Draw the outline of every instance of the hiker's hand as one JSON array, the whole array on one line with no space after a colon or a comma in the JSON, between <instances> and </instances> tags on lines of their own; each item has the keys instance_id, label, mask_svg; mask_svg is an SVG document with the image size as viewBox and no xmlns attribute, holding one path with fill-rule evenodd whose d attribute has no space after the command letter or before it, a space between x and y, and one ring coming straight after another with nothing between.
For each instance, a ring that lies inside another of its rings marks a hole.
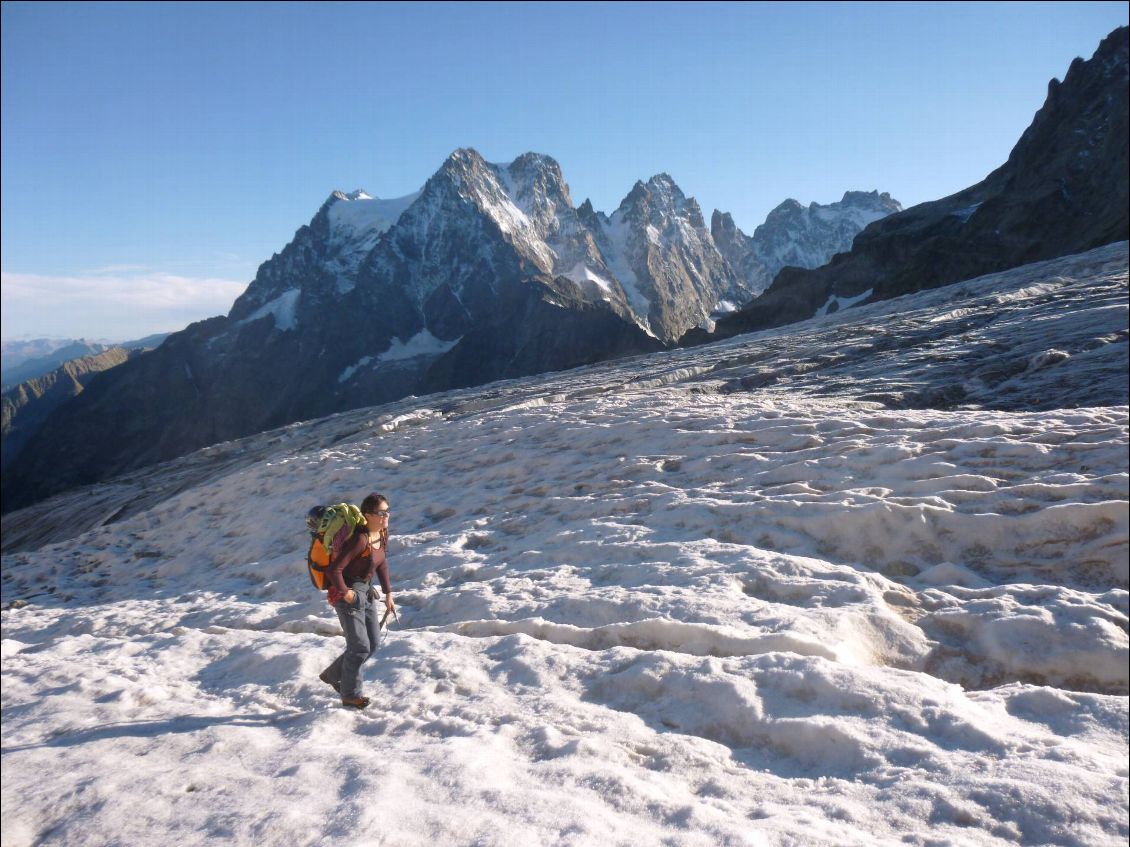
<instances>
[{"instance_id":1,"label":"hiker's hand","mask_svg":"<svg viewBox=\"0 0 1130 847\"><path fill-rule=\"evenodd\" d=\"M395 605L391 593L384 596L386 611L390 613L395 613Z\"/></svg>"},{"instance_id":2,"label":"hiker's hand","mask_svg":"<svg viewBox=\"0 0 1130 847\"><path fill-rule=\"evenodd\" d=\"M343 599L347 604L352 605L356 597L356 592L352 589L348 589L343 596Z\"/></svg>"}]
</instances>

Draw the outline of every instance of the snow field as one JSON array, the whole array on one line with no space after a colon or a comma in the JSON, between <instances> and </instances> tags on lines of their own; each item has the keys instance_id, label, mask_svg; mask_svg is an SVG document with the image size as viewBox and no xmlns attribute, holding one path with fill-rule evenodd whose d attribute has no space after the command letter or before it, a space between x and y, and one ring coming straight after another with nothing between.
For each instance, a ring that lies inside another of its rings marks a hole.
<instances>
[{"instance_id":1,"label":"snow field","mask_svg":"<svg viewBox=\"0 0 1130 847\"><path fill-rule=\"evenodd\" d=\"M1068 416L933 412L824 414L764 405L750 395L688 397L681 389L653 388L626 394L497 408L451 421L423 412L332 448L269 462L180 493L126 525L92 531L70 546L4 562L16 586L48 565L60 602L4 612L4 734L6 841L22 832L68 844L140 843L156 829L175 842L290 843L360 843L619 844L904 843L1016 843L1103 843L1125 831L1126 733L1127 660L1125 566L1125 475L1113 472L1125 445L1125 409L1077 411ZM361 496L373 487L389 496L393 511L392 567L402 620L365 676L378 707L360 714L341 711L317 674L342 648L337 622L301 571L307 505ZM48 806L50 830L21 811ZM114 798L135 797L131 816L121 816Z\"/></svg>"}]
</instances>

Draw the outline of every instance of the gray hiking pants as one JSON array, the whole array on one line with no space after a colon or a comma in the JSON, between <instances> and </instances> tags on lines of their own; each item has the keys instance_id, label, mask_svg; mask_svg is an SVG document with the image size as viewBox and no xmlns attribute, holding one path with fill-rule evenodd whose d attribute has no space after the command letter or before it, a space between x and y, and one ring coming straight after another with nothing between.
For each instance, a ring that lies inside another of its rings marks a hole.
<instances>
[{"instance_id":1,"label":"gray hiking pants","mask_svg":"<svg viewBox=\"0 0 1130 847\"><path fill-rule=\"evenodd\" d=\"M325 673L330 679L339 683L342 699L352 699L361 695L361 666L379 647L380 634L377 601L369 597L370 583L358 582L350 586L356 594L352 605L340 599L334 607L343 629L346 641L346 649L331 665Z\"/></svg>"}]
</instances>

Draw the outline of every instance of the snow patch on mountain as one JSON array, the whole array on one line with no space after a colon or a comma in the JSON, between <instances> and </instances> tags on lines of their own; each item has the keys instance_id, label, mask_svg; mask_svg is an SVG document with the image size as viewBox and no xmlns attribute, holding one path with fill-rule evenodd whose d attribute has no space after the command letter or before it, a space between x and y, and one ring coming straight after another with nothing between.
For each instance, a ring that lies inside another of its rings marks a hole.
<instances>
[{"instance_id":1,"label":"snow patch on mountain","mask_svg":"<svg viewBox=\"0 0 1130 847\"><path fill-rule=\"evenodd\" d=\"M599 287L602 291L609 294L613 292L612 284L608 281L594 272L582 263L578 262L568 271L561 275L579 284L589 283L593 283Z\"/></svg>"},{"instance_id":2,"label":"snow patch on mountain","mask_svg":"<svg viewBox=\"0 0 1130 847\"><path fill-rule=\"evenodd\" d=\"M341 295L347 294L354 288L359 267L376 245L381 235L395 225L404 211L416 201L422 192L418 191L400 198L381 200L373 197L360 189L348 194L335 191L327 211L330 232L326 247L329 256L324 266L337 277L337 292Z\"/></svg>"},{"instance_id":3,"label":"snow patch on mountain","mask_svg":"<svg viewBox=\"0 0 1130 847\"><path fill-rule=\"evenodd\" d=\"M813 317L820 317L840 310L845 309L867 300L873 293L873 289L869 289L860 294L852 297L843 297L836 295L830 296L826 302L814 313Z\"/></svg>"},{"instance_id":4,"label":"snow patch on mountain","mask_svg":"<svg viewBox=\"0 0 1130 847\"><path fill-rule=\"evenodd\" d=\"M347 382L358 370L369 367L374 362L374 357L368 356L364 356L353 365L347 367L338 375L337 382L340 384Z\"/></svg>"},{"instance_id":5,"label":"snow patch on mountain","mask_svg":"<svg viewBox=\"0 0 1130 847\"><path fill-rule=\"evenodd\" d=\"M291 331L297 327L297 305L303 291L298 287L289 289L259 308L251 315L239 323L244 324L269 316L273 316L275 328L280 331Z\"/></svg>"},{"instance_id":6,"label":"snow patch on mountain","mask_svg":"<svg viewBox=\"0 0 1130 847\"><path fill-rule=\"evenodd\" d=\"M332 232L347 240L352 236L384 232L394 225L401 215L420 195L421 190L398 198L381 200L359 190L347 194L337 192L333 195L338 201L330 206L328 213Z\"/></svg>"},{"instance_id":7,"label":"snow patch on mountain","mask_svg":"<svg viewBox=\"0 0 1130 847\"><path fill-rule=\"evenodd\" d=\"M435 337L429 330L424 329L406 341L402 341L398 338L393 338L390 347L376 359L380 362L400 361L423 356L437 356L447 352L456 346L462 337L449 341L444 341Z\"/></svg>"},{"instance_id":8,"label":"snow patch on mountain","mask_svg":"<svg viewBox=\"0 0 1130 847\"><path fill-rule=\"evenodd\" d=\"M962 223L966 223L982 204L981 203L977 203L970 206L952 212L951 215L958 218Z\"/></svg>"}]
</instances>

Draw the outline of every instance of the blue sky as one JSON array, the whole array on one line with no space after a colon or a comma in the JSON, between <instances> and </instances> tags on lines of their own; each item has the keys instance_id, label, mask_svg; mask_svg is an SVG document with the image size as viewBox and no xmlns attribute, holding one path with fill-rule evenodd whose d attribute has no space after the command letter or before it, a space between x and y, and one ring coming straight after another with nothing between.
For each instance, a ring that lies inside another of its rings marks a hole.
<instances>
[{"instance_id":1,"label":"blue sky","mask_svg":"<svg viewBox=\"0 0 1130 847\"><path fill-rule=\"evenodd\" d=\"M701 3L80 4L4 2L2 13L2 336L55 335L122 339L183 327L189 321L225 312L262 262L283 247L333 190L362 188L379 197L395 197L415 191L457 147L473 146L490 161L507 162L526 150L550 154L560 163L576 204L590 197L597 208L611 213L637 180L665 171L705 209L729 211L748 234L785 198L830 203L849 190L883 189L907 206L959 191L1001 164L1045 97L1048 80L1063 76L1074 56L1090 57L1105 34L1128 21L1126 3L719 4Z\"/></svg>"}]
</instances>

